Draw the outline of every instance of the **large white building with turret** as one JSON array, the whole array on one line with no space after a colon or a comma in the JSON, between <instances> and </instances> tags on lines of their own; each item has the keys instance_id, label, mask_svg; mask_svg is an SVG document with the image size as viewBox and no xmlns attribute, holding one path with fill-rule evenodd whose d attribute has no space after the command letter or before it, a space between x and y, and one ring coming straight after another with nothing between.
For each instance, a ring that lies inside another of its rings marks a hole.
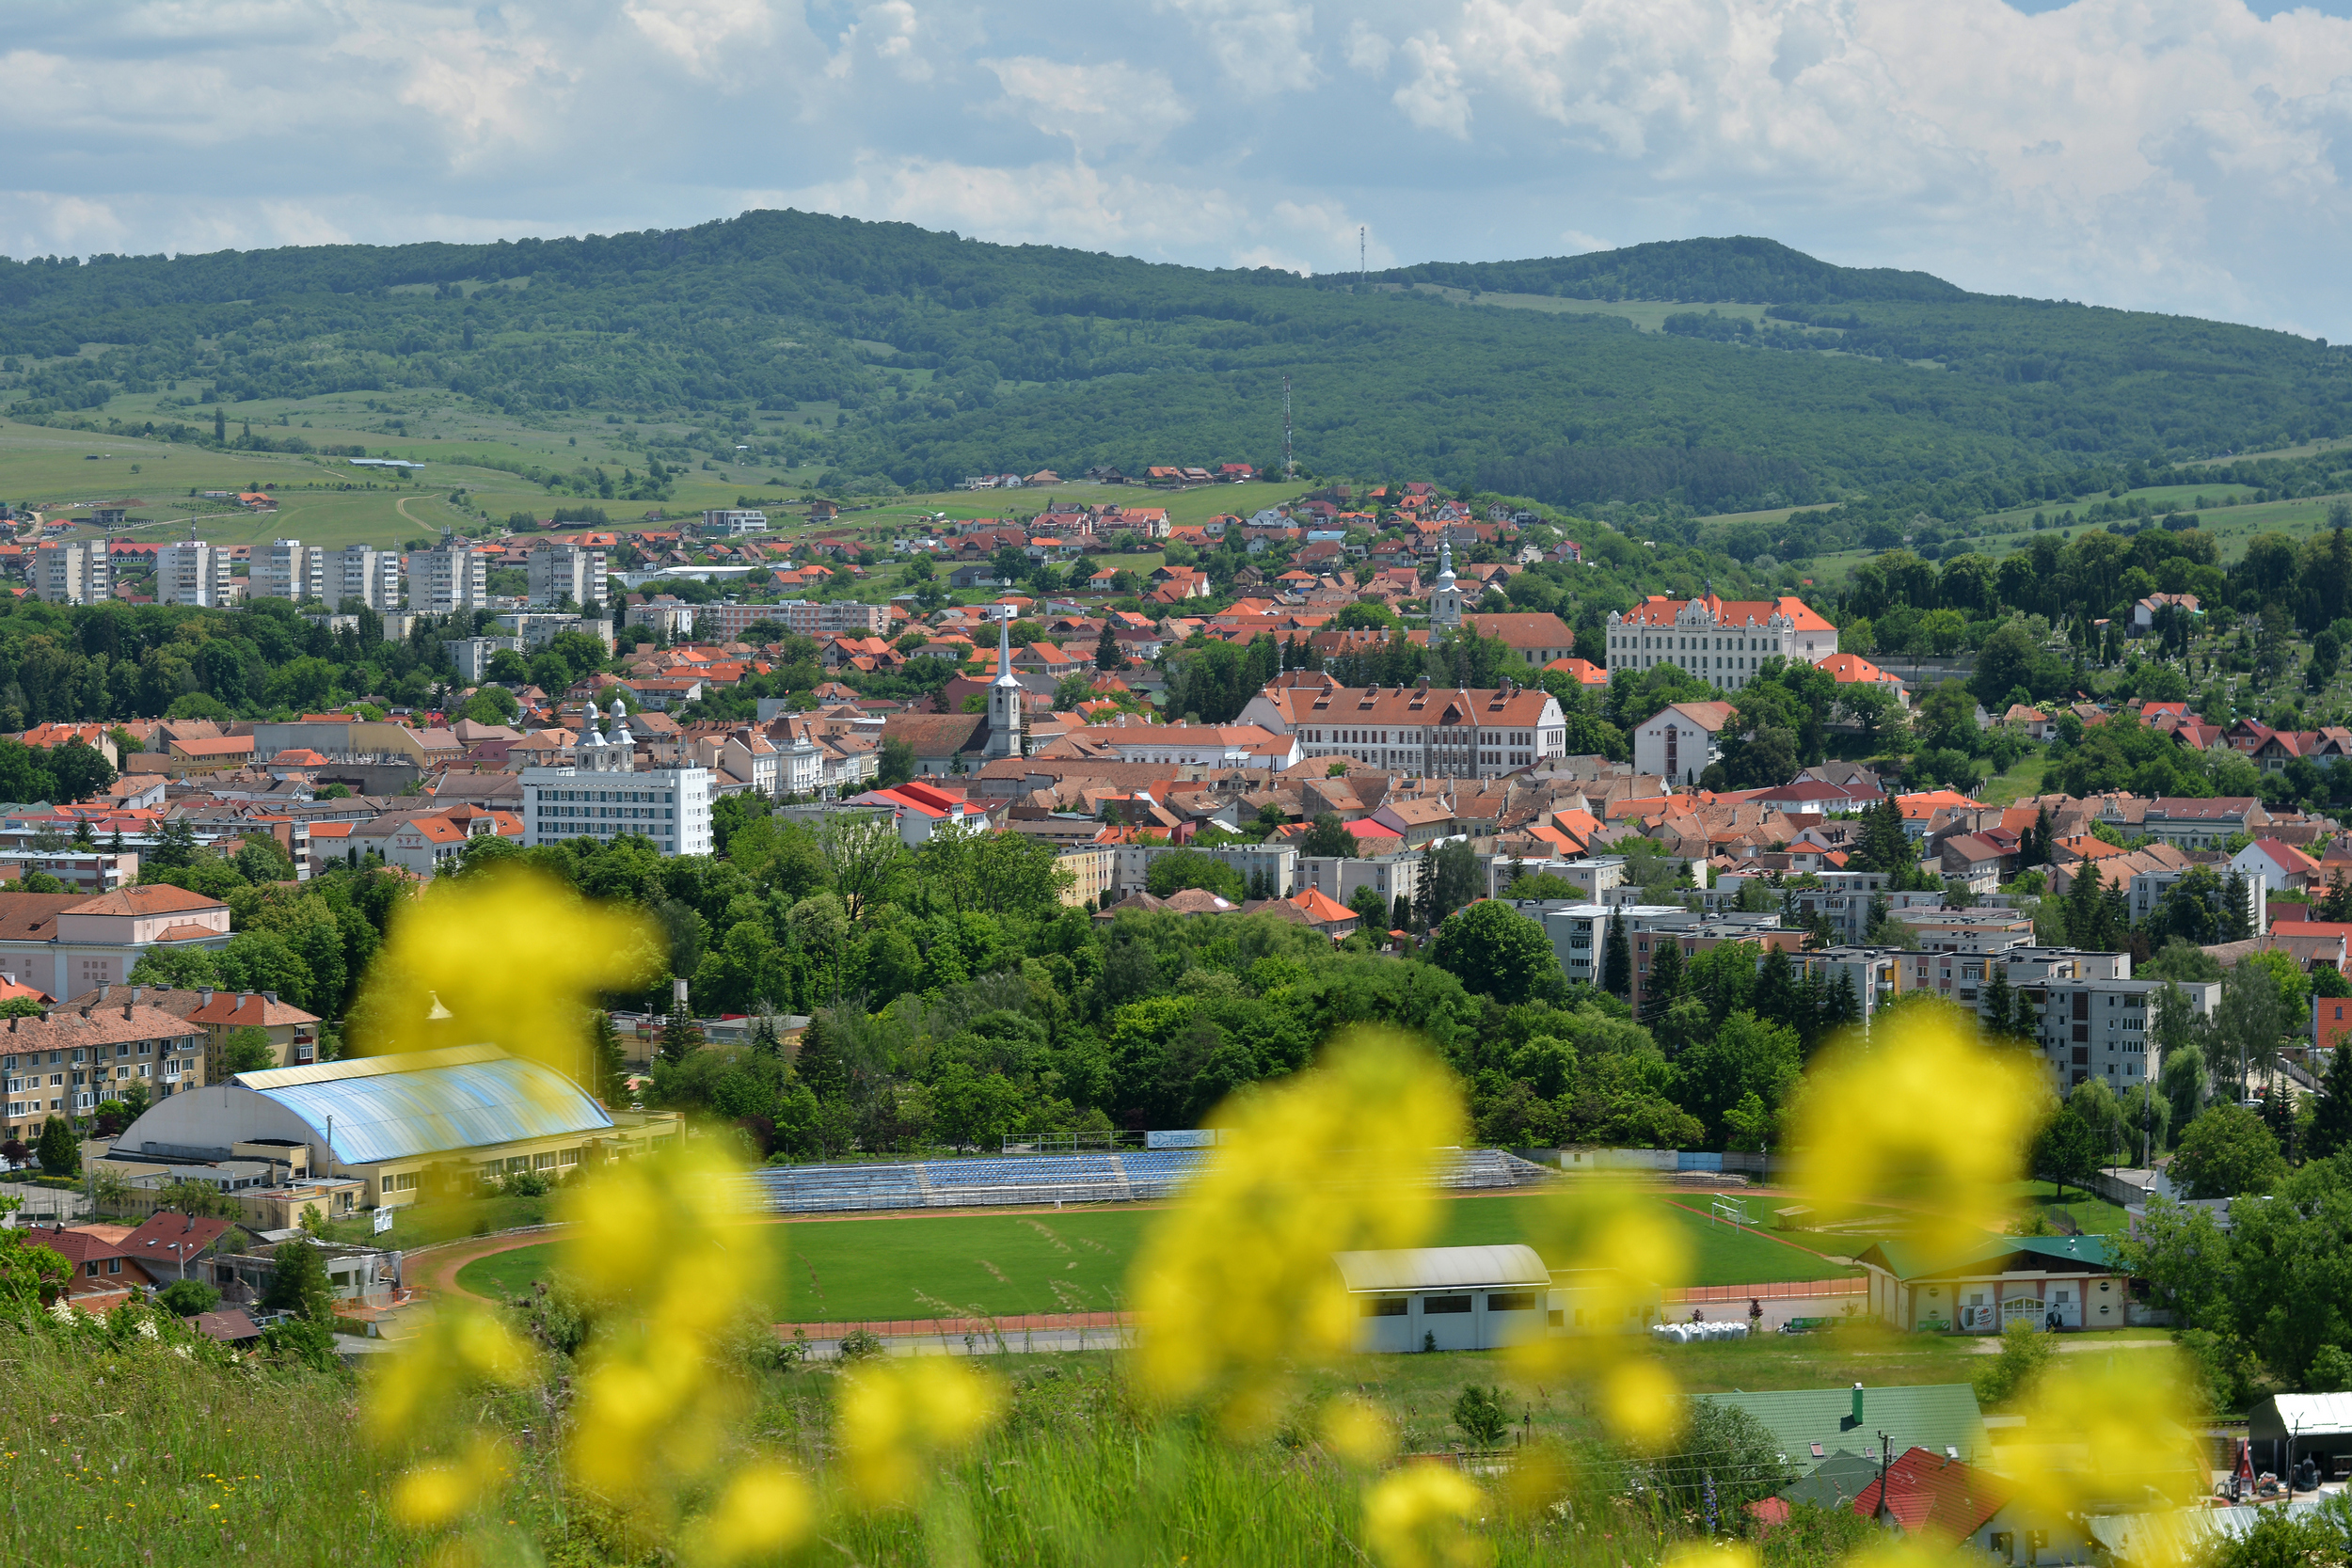
<instances>
[{"instance_id":1,"label":"large white building with turret","mask_svg":"<svg viewBox=\"0 0 2352 1568\"><path fill-rule=\"evenodd\" d=\"M610 733L599 732L597 709L589 704L570 763L522 768L524 843L527 847L586 836L607 842L625 833L646 836L666 855L707 855L713 852L711 812L714 789L710 771L692 766L641 770L636 768L636 748L623 703L616 697L610 709Z\"/></svg>"},{"instance_id":2,"label":"large white building with turret","mask_svg":"<svg viewBox=\"0 0 2352 1568\"><path fill-rule=\"evenodd\" d=\"M989 730L985 755L991 760L1021 757L1024 753L1022 735L1024 691L1012 668L1009 630L1014 611L1008 605L998 616L1000 628L999 670L988 694Z\"/></svg>"},{"instance_id":3,"label":"large white building with turret","mask_svg":"<svg viewBox=\"0 0 2352 1568\"><path fill-rule=\"evenodd\" d=\"M1611 673L1622 669L1643 671L1669 662L1726 690L1737 690L1752 678L1764 657L1777 657L1817 664L1837 653L1837 629L1795 595L1787 595L1761 601L1723 601L1710 593L1686 602L1654 594L1626 613L1612 612L1607 621L1606 662Z\"/></svg>"}]
</instances>

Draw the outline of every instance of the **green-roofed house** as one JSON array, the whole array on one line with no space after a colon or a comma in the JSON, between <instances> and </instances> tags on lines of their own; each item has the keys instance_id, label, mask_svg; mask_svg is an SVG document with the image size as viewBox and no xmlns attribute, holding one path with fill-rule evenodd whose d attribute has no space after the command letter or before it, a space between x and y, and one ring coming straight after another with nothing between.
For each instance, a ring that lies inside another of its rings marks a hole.
<instances>
[{"instance_id":1,"label":"green-roofed house","mask_svg":"<svg viewBox=\"0 0 2352 1568\"><path fill-rule=\"evenodd\" d=\"M1973 1387L1966 1384L1866 1387L1858 1383L1851 1387L1707 1394L1703 1397L1720 1406L1745 1410L1772 1433L1789 1472L1804 1481L1840 1453L1877 1462L1883 1433L1898 1456L1915 1446L1974 1463L1989 1458L1991 1450Z\"/></svg>"},{"instance_id":2,"label":"green-roofed house","mask_svg":"<svg viewBox=\"0 0 2352 1568\"><path fill-rule=\"evenodd\" d=\"M1856 1259L1867 1270L1869 1311L1892 1326L1924 1331L1997 1334L2012 1320L2068 1330L2123 1326L2129 1322L2129 1276L2107 1239L2100 1236L1988 1237L1972 1248L1931 1255L1907 1243L1881 1241Z\"/></svg>"}]
</instances>

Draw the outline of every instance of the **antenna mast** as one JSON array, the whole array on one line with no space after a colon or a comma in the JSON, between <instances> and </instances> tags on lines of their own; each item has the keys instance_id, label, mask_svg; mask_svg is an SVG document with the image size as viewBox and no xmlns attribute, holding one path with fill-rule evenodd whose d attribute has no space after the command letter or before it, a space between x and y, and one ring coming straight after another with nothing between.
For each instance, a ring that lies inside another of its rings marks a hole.
<instances>
[{"instance_id":1,"label":"antenna mast","mask_svg":"<svg viewBox=\"0 0 2352 1568\"><path fill-rule=\"evenodd\" d=\"M1295 479L1295 464L1293 456L1290 376L1286 373L1283 379L1283 458L1284 477L1286 481Z\"/></svg>"},{"instance_id":2,"label":"antenna mast","mask_svg":"<svg viewBox=\"0 0 2352 1568\"><path fill-rule=\"evenodd\" d=\"M1359 225L1359 288L1367 281L1366 254L1366 226Z\"/></svg>"}]
</instances>

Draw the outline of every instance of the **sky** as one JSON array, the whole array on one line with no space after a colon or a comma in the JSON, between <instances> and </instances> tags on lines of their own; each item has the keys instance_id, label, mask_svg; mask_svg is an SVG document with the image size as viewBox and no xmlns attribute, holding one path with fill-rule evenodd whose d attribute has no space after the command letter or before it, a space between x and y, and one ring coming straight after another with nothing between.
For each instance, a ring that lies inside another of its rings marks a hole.
<instances>
[{"instance_id":1,"label":"sky","mask_svg":"<svg viewBox=\"0 0 2352 1568\"><path fill-rule=\"evenodd\" d=\"M1696 235L1763 234L1836 263L1924 269L1968 288L2242 321L2344 341L2352 329L2352 0L2303 7L2207 0L1370 0L1353 7L1277 0L532 0L470 6L424 0L7 0L0 66L14 113L0 156L0 254L171 253L319 243L484 239L675 228L780 205L1199 265L1353 270L1361 230L1369 264L1558 255Z\"/></svg>"}]
</instances>

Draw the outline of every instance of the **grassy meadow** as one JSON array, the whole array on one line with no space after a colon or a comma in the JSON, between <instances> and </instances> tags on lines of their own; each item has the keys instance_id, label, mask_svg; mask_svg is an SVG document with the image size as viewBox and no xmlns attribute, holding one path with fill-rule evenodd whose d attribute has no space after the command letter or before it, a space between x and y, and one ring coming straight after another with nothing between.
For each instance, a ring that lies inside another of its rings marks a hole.
<instances>
[{"instance_id":1,"label":"grassy meadow","mask_svg":"<svg viewBox=\"0 0 2352 1568\"><path fill-rule=\"evenodd\" d=\"M1120 1310L1129 1273L1157 1215L1150 1209L1106 1207L1053 1212L965 1214L923 1212L854 1219L800 1221L759 1227L776 1250L782 1286L771 1307L777 1322L812 1323ZM1655 1200L1692 1245L1695 1284L1728 1285L1847 1277L1853 1272L1804 1247L1709 1221L1703 1196L1683 1201ZM1444 1202L1438 1245L1473 1245L1532 1241L1542 1251L1541 1196L1469 1196ZM474 1259L456 1275L462 1288L493 1299L519 1294L556 1267L560 1247L540 1243Z\"/></svg>"}]
</instances>

